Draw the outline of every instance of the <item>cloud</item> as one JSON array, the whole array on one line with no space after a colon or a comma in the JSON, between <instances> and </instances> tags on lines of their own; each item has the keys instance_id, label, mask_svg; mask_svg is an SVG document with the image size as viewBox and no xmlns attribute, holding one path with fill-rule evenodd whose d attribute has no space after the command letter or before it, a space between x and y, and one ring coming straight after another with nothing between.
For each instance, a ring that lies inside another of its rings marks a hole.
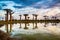
<instances>
[{"instance_id":1,"label":"cloud","mask_svg":"<svg viewBox=\"0 0 60 40\"><path fill-rule=\"evenodd\" d=\"M29 6L36 8L50 8L59 3L60 3L60 0L20 0L20 4L24 5L24 7Z\"/></svg>"},{"instance_id":2,"label":"cloud","mask_svg":"<svg viewBox=\"0 0 60 40\"><path fill-rule=\"evenodd\" d=\"M0 16L4 16L6 12L2 10L0 10Z\"/></svg>"},{"instance_id":3,"label":"cloud","mask_svg":"<svg viewBox=\"0 0 60 40\"><path fill-rule=\"evenodd\" d=\"M14 10L16 9L12 6L23 6L20 4L18 4L12 1L1 1L0 3L0 7L3 9L10 9ZM3 6L3 4L4 4L4 5Z\"/></svg>"},{"instance_id":4,"label":"cloud","mask_svg":"<svg viewBox=\"0 0 60 40\"><path fill-rule=\"evenodd\" d=\"M41 1L40 1L32 5L32 7L39 8L50 8L59 3L59 1L57 0L53 1L55 0L44 0L46 1L43 0Z\"/></svg>"},{"instance_id":5,"label":"cloud","mask_svg":"<svg viewBox=\"0 0 60 40\"><path fill-rule=\"evenodd\" d=\"M55 16L55 15L60 13L59 9L60 11L60 8L58 7L54 7L52 8L45 13L45 15L51 16Z\"/></svg>"},{"instance_id":6,"label":"cloud","mask_svg":"<svg viewBox=\"0 0 60 40\"><path fill-rule=\"evenodd\" d=\"M48 14L50 16L50 15L55 15L55 11L54 10L56 10L57 12L56 13L58 13L59 10L57 10L57 8L60 8L60 3L59 0L55 0L55 1L54 0L26 0L26 1L22 0L19 1L17 0L17 1L14 1L12 0L12 1L0 1L0 9L12 9L15 12L15 16L17 14L19 15L19 14L26 14L27 13L27 14L39 14L40 17L42 18L41 16L46 15ZM53 7L53 12L51 12ZM57 8L54 8L54 7L57 7ZM49 11L49 13L46 12ZM17 3L17 2L19 2ZM18 3L20 3L18 4ZM30 2L30 3L29 2ZM29 5L28 5L29 4Z\"/></svg>"},{"instance_id":7,"label":"cloud","mask_svg":"<svg viewBox=\"0 0 60 40\"><path fill-rule=\"evenodd\" d=\"M18 1L15 0L3 1L4 0L0 1L1 3L5 3L6 5L10 5L11 6L16 5L13 7L18 8L23 8L27 6L30 6L36 8L50 8L59 3L60 3L60 0L16 0Z\"/></svg>"},{"instance_id":8,"label":"cloud","mask_svg":"<svg viewBox=\"0 0 60 40\"><path fill-rule=\"evenodd\" d=\"M31 7L27 7L19 9L17 8L18 9L14 11L16 12L20 12L18 13L27 14L25 13L29 14L27 13L31 14L33 13L33 14L37 11L35 10L39 10L38 9Z\"/></svg>"}]
</instances>

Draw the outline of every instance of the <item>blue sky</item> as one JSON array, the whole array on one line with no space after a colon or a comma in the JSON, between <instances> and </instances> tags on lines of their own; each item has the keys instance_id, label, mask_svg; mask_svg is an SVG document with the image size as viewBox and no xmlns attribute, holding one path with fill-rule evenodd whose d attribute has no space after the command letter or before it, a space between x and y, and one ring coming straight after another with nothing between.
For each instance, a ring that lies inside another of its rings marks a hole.
<instances>
[{"instance_id":1,"label":"blue sky","mask_svg":"<svg viewBox=\"0 0 60 40\"><path fill-rule=\"evenodd\" d=\"M7 6L11 6L7 4L7 2L12 3L8 1L11 1L17 4L21 5L22 6L14 5L12 6L15 8L23 8L28 6L36 8L38 8L38 9L42 7L45 8L43 7L48 8L50 8L54 6L59 3L60 3L60 0L0 0L0 9L4 9L1 7ZM2 3L1 4L1 2L2 2ZM5 2L6 2L6 3L5 4Z\"/></svg>"},{"instance_id":2,"label":"blue sky","mask_svg":"<svg viewBox=\"0 0 60 40\"><path fill-rule=\"evenodd\" d=\"M51 12L51 9L52 11L57 11L57 13L59 13L59 11L56 10L60 10L59 7L60 7L60 0L0 0L0 10L3 10L3 9L10 9L13 10L15 13L18 13L18 14L24 14L24 13L33 14L34 13L42 14L43 15L44 12L44 14L47 13L47 11L49 11L49 15L51 15L56 12L50 13ZM0 15L4 13L0 13ZM57 7L57 8L54 8ZM53 9L53 10L52 9ZM16 14L15 14L16 15Z\"/></svg>"}]
</instances>

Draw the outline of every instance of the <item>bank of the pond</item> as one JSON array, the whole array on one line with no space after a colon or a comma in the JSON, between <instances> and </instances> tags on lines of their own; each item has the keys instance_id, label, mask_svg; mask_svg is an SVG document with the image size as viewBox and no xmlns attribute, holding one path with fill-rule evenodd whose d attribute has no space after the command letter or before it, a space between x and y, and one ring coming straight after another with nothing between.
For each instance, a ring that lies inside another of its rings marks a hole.
<instances>
[{"instance_id":1,"label":"bank of the pond","mask_svg":"<svg viewBox=\"0 0 60 40\"><path fill-rule=\"evenodd\" d=\"M39 33L35 34L28 34L30 35L26 34L17 34L13 36L13 38L17 38L23 40L60 40L60 35L56 35L50 34L42 34Z\"/></svg>"},{"instance_id":2,"label":"bank of the pond","mask_svg":"<svg viewBox=\"0 0 60 40\"><path fill-rule=\"evenodd\" d=\"M9 36L11 35L0 30L0 40L18 40L17 38L13 38Z\"/></svg>"},{"instance_id":3,"label":"bank of the pond","mask_svg":"<svg viewBox=\"0 0 60 40\"><path fill-rule=\"evenodd\" d=\"M0 40L60 40L60 35L51 34L47 33L42 33L30 34L16 34L12 36L0 30Z\"/></svg>"}]
</instances>

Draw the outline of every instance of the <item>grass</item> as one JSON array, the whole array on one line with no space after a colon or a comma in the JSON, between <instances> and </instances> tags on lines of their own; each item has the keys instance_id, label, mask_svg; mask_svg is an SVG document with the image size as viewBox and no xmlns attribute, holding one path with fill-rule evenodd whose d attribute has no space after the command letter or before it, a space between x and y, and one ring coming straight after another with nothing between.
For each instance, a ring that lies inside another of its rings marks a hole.
<instances>
[{"instance_id":1,"label":"grass","mask_svg":"<svg viewBox=\"0 0 60 40\"><path fill-rule=\"evenodd\" d=\"M60 21L60 20L12 20L12 23L9 19L8 22L1 20L0 19L0 24L8 24L13 23L11 24L18 23L37 23L35 22L40 23L38 22L42 23L46 22L47 23L59 23Z\"/></svg>"},{"instance_id":2,"label":"grass","mask_svg":"<svg viewBox=\"0 0 60 40\"><path fill-rule=\"evenodd\" d=\"M36 33L38 34L28 34L30 35L24 34L18 34L13 36L16 37L16 36L22 40L60 40L60 35L56 36L58 35L48 34L42 34Z\"/></svg>"}]
</instances>

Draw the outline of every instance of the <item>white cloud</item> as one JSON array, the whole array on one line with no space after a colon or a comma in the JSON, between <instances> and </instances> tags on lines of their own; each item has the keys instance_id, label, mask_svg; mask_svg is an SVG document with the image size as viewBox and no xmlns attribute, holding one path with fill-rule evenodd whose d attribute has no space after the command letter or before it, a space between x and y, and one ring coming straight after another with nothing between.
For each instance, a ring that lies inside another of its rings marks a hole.
<instances>
[{"instance_id":1,"label":"white cloud","mask_svg":"<svg viewBox=\"0 0 60 40\"><path fill-rule=\"evenodd\" d=\"M23 6L20 4L18 4L12 1L1 1L0 3L3 3L7 5L8 6Z\"/></svg>"},{"instance_id":2,"label":"white cloud","mask_svg":"<svg viewBox=\"0 0 60 40\"><path fill-rule=\"evenodd\" d=\"M15 19L20 19L19 18L19 17L20 13L21 15L25 14L29 14L29 15L30 19L33 17L31 16L30 15L34 14L38 14L38 19L43 19L43 17L44 15L53 16L59 13L60 13L59 9L60 11L59 7L55 7L47 9L44 9L40 8L42 9L38 9L31 7L24 7L26 8L16 9L14 14L13 15ZM23 16L22 18L24 18ZM18 18L17 18L17 17L18 17Z\"/></svg>"},{"instance_id":3,"label":"white cloud","mask_svg":"<svg viewBox=\"0 0 60 40\"><path fill-rule=\"evenodd\" d=\"M2 10L0 10L0 16L4 16L6 12Z\"/></svg>"},{"instance_id":4,"label":"white cloud","mask_svg":"<svg viewBox=\"0 0 60 40\"><path fill-rule=\"evenodd\" d=\"M32 7L26 7L24 8L18 9L18 7L15 11L16 13L19 12L17 13L26 14L26 13L29 14L33 14L37 11L35 10L39 10Z\"/></svg>"},{"instance_id":5,"label":"white cloud","mask_svg":"<svg viewBox=\"0 0 60 40\"><path fill-rule=\"evenodd\" d=\"M50 9L46 14L46 15L50 16L54 16L59 13L60 13L60 11L59 7L54 7Z\"/></svg>"},{"instance_id":6,"label":"white cloud","mask_svg":"<svg viewBox=\"0 0 60 40\"><path fill-rule=\"evenodd\" d=\"M15 10L15 8L11 6L5 6L1 8L4 9L8 9Z\"/></svg>"},{"instance_id":7,"label":"white cloud","mask_svg":"<svg viewBox=\"0 0 60 40\"><path fill-rule=\"evenodd\" d=\"M46 15L50 16L55 15L58 13L60 13L59 9L60 11L60 7L58 6L56 6L52 8L46 9L42 8L38 9L35 8L30 6L18 9L19 8L15 8L12 6L22 6L22 5L14 3L13 1L7 1L9 2L5 1L1 1L0 3L4 3L8 6L1 7L4 9L6 8L11 9L15 12L13 16L15 16L15 18L17 18L17 16L19 20L19 18L20 17L15 15L19 14L17 15L22 14L38 14L38 20L40 17L40 19L44 18L42 16ZM30 16L31 18L33 17L31 16ZM1 11L0 13L1 15ZM2 15L4 15L3 13ZM23 18L24 18L24 17L23 16Z\"/></svg>"},{"instance_id":8,"label":"white cloud","mask_svg":"<svg viewBox=\"0 0 60 40\"><path fill-rule=\"evenodd\" d=\"M53 0L47 0L43 1L43 0L36 3L34 3L30 6L38 8L47 8L51 6L49 5L54 3L55 2L52 3Z\"/></svg>"},{"instance_id":9,"label":"white cloud","mask_svg":"<svg viewBox=\"0 0 60 40\"><path fill-rule=\"evenodd\" d=\"M0 3L4 3L6 6L2 6L2 9L10 9L14 11L16 9L12 6L23 6L20 4L18 4L12 1L1 1ZM1 4L1 5L2 5L3 4Z\"/></svg>"}]
</instances>

